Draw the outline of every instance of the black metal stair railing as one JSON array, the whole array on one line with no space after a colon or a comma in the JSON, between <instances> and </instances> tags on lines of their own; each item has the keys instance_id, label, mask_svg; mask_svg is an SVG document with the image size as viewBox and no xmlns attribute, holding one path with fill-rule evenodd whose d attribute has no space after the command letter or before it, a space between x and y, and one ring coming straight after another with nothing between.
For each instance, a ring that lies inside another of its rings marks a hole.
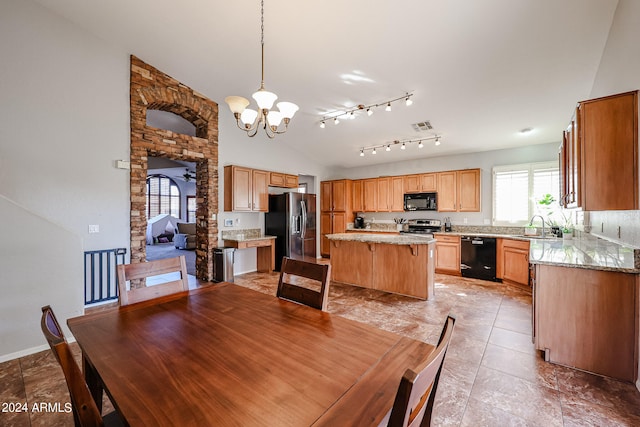
<instances>
[{"instance_id":1,"label":"black metal stair railing","mask_svg":"<svg viewBox=\"0 0 640 427\"><path fill-rule=\"evenodd\" d=\"M85 305L118 299L118 289L116 269L116 265L125 263L126 248L118 248L114 249L98 250L84 252L85 301Z\"/></svg>"}]
</instances>

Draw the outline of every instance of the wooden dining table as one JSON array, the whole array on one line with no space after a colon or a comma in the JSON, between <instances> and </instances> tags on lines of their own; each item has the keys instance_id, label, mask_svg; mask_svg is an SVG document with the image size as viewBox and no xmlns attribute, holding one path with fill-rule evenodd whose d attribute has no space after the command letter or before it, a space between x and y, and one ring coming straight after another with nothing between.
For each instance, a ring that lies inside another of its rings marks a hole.
<instances>
[{"instance_id":1,"label":"wooden dining table","mask_svg":"<svg viewBox=\"0 0 640 427\"><path fill-rule=\"evenodd\" d=\"M222 283L120 308L116 310L68 319L68 324L82 351L86 378L94 397L99 400L104 389L125 423L131 426L319 426L378 425L392 406L400 379L407 367L414 367L434 349L431 345L361 323L229 283Z\"/></svg>"}]
</instances>

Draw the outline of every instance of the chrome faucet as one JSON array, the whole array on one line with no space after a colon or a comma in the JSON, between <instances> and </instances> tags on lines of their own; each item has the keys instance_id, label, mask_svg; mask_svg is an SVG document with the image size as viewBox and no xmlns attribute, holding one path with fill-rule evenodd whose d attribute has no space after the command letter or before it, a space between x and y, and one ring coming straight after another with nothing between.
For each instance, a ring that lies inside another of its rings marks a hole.
<instances>
[{"instance_id":1,"label":"chrome faucet","mask_svg":"<svg viewBox=\"0 0 640 427\"><path fill-rule=\"evenodd\" d=\"M539 217L542 223L542 236L540 237L545 238L546 236L545 221L543 217L540 215L533 215L531 219L529 225L530 226L532 226L533 222L536 217Z\"/></svg>"}]
</instances>

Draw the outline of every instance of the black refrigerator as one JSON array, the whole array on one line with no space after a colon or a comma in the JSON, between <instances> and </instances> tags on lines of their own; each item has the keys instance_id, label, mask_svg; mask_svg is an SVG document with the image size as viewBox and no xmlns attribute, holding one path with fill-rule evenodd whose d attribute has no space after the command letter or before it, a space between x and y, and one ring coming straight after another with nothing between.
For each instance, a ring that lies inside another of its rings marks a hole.
<instances>
[{"instance_id":1,"label":"black refrigerator","mask_svg":"<svg viewBox=\"0 0 640 427\"><path fill-rule=\"evenodd\" d=\"M277 237L275 241L275 267L279 272L282 262L282 258L286 256L295 259L316 262L316 195L303 193L288 192L288 193L269 195L269 210L265 216L265 234Z\"/></svg>"}]
</instances>

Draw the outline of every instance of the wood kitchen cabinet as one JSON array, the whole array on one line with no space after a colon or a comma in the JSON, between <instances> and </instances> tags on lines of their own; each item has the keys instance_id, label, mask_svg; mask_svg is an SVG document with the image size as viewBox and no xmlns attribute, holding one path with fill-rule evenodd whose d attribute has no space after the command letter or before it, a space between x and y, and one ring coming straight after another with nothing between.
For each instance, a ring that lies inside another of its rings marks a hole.
<instances>
[{"instance_id":1,"label":"wood kitchen cabinet","mask_svg":"<svg viewBox=\"0 0 640 427\"><path fill-rule=\"evenodd\" d=\"M351 180L342 179L344 180L325 181L321 182L321 211L345 212L350 210L351 202Z\"/></svg>"},{"instance_id":2,"label":"wood kitchen cabinet","mask_svg":"<svg viewBox=\"0 0 640 427\"><path fill-rule=\"evenodd\" d=\"M438 211L443 212L480 212L480 169L470 169L466 170L437 172Z\"/></svg>"},{"instance_id":3,"label":"wood kitchen cabinet","mask_svg":"<svg viewBox=\"0 0 640 427\"><path fill-rule=\"evenodd\" d=\"M390 183L389 204L391 212L404 212L404 192L403 181L404 181L402 176L395 176L390 178Z\"/></svg>"},{"instance_id":4,"label":"wood kitchen cabinet","mask_svg":"<svg viewBox=\"0 0 640 427\"><path fill-rule=\"evenodd\" d=\"M284 188L298 188L298 176L277 172L269 172L269 186Z\"/></svg>"},{"instance_id":5,"label":"wood kitchen cabinet","mask_svg":"<svg viewBox=\"0 0 640 427\"><path fill-rule=\"evenodd\" d=\"M437 192L437 173L425 173L423 174L419 174L407 175L403 176L404 193L431 192Z\"/></svg>"},{"instance_id":6,"label":"wood kitchen cabinet","mask_svg":"<svg viewBox=\"0 0 640 427\"><path fill-rule=\"evenodd\" d=\"M460 236L454 235L450 235L439 233L434 233L434 237L436 241L435 247L436 251L435 258L435 272L454 275L461 275L460 270L460 257L461 245Z\"/></svg>"},{"instance_id":7,"label":"wood kitchen cabinet","mask_svg":"<svg viewBox=\"0 0 640 427\"><path fill-rule=\"evenodd\" d=\"M321 237L321 255L327 257L330 255L330 241L325 237L327 234L342 233L346 232L347 220L347 212L321 212L320 215Z\"/></svg>"},{"instance_id":8,"label":"wood kitchen cabinet","mask_svg":"<svg viewBox=\"0 0 640 427\"><path fill-rule=\"evenodd\" d=\"M574 208L582 205L581 197L582 193L580 187L580 173L581 169L580 154L581 153L580 144L581 139L578 132L579 120L579 110L577 109L576 114L567 128L563 133L563 137L560 152L561 189L560 200L560 204L566 208Z\"/></svg>"},{"instance_id":9,"label":"wood kitchen cabinet","mask_svg":"<svg viewBox=\"0 0 640 427\"><path fill-rule=\"evenodd\" d=\"M376 178L363 179L363 208L364 212L377 212L378 188L378 183Z\"/></svg>"},{"instance_id":10,"label":"wood kitchen cabinet","mask_svg":"<svg viewBox=\"0 0 640 427\"><path fill-rule=\"evenodd\" d=\"M629 382L635 382L637 374L637 343L638 329L637 322L638 286L640 282L637 274L547 265L536 265L534 287L534 333L536 349L543 351L547 361L615 378Z\"/></svg>"},{"instance_id":11,"label":"wood kitchen cabinet","mask_svg":"<svg viewBox=\"0 0 640 427\"><path fill-rule=\"evenodd\" d=\"M361 212L364 210L363 201L363 180L354 180L352 183L352 212Z\"/></svg>"},{"instance_id":12,"label":"wood kitchen cabinet","mask_svg":"<svg viewBox=\"0 0 640 427\"><path fill-rule=\"evenodd\" d=\"M579 175L579 189L581 196L580 204L585 211L622 210L640 210L638 180L638 90L579 103L577 117L578 148L580 152Z\"/></svg>"},{"instance_id":13,"label":"wood kitchen cabinet","mask_svg":"<svg viewBox=\"0 0 640 427\"><path fill-rule=\"evenodd\" d=\"M224 190L224 211L242 211L266 212L268 209L268 194L269 172L234 165L224 166L224 175L225 179Z\"/></svg>"},{"instance_id":14,"label":"wood kitchen cabinet","mask_svg":"<svg viewBox=\"0 0 640 427\"><path fill-rule=\"evenodd\" d=\"M506 282L512 283L524 286L529 286L529 250L530 242L526 241L510 239L498 238L497 243L496 262L497 260L496 271L496 277Z\"/></svg>"},{"instance_id":15,"label":"wood kitchen cabinet","mask_svg":"<svg viewBox=\"0 0 640 427\"><path fill-rule=\"evenodd\" d=\"M390 187L391 183L389 177L382 177L377 179L377 191L376 210L382 212L386 212L390 211L390 193L391 195Z\"/></svg>"},{"instance_id":16,"label":"wood kitchen cabinet","mask_svg":"<svg viewBox=\"0 0 640 427\"><path fill-rule=\"evenodd\" d=\"M344 180L325 181L321 182L321 192L320 196L321 208L320 218L321 236L321 255L328 257L330 253L329 240L325 237L327 234L342 233L346 231L347 222L352 220L352 211L351 207L352 199L352 184L351 180L342 179Z\"/></svg>"},{"instance_id":17,"label":"wood kitchen cabinet","mask_svg":"<svg viewBox=\"0 0 640 427\"><path fill-rule=\"evenodd\" d=\"M363 180L363 210L366 212L404 212L404 205L403 176L395 176L391 177L382 177Z\"/></svg>"}]
</instances>

